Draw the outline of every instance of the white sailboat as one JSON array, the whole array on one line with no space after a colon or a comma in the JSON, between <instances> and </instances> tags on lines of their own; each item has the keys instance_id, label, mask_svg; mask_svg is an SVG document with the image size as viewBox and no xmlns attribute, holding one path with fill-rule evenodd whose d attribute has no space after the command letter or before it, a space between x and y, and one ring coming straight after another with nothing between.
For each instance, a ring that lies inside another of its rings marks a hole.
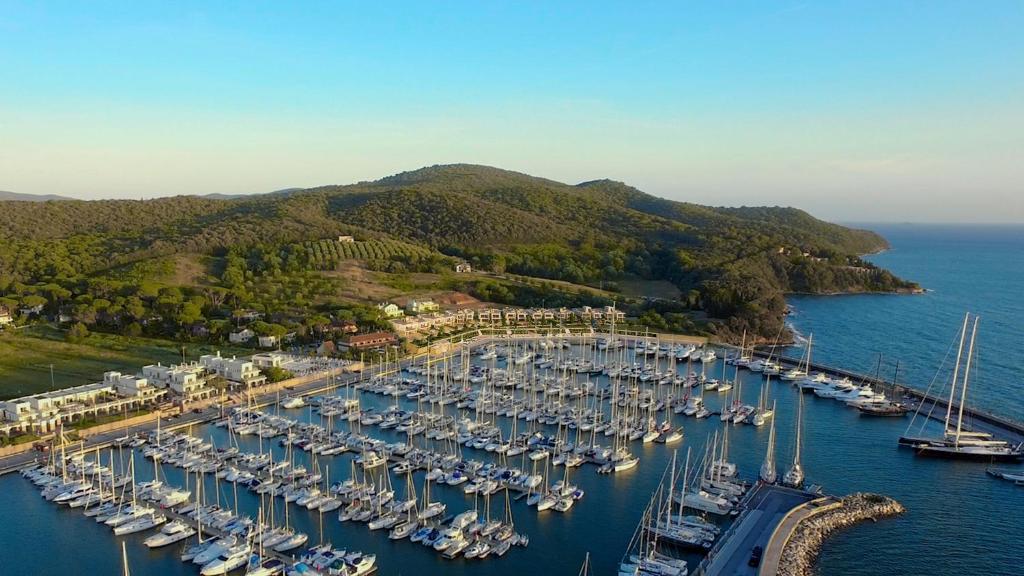
<instances>
[{"instance_id":1,"label":"white sailboat","mask_svg":"<svg viewBox=\"0 0 1024 576\"><path fill-rule=\"evenodd\" d=\"M769 484L774 483L777 479L777 475L775 461L775 422L773 418L769 431L769 435L765 459L761 467L759 475L760 480ZM773 404L773 412L774 410L774 402Z\"/></svg>"},{"instance_id":2,"label":"white sailboat","mask_svg":"<svg viewBox=\"0 0 1024 576\"><path fill-rule=\"evenodd\" d=\"M967 430L964 425L964 411L967 399L967 393L974 356L979 317L975 316L969 342L965 366L960 384L960 394L954 424L953 417L953 410L964 347L967 342L967 328L971 315L967 312L961 330L957 359L954 368L944 424L944 432L942 438L902 436L899 440L899 444L913 448L921 455L949 458L994 461L1017 461L1024 458L1024 442L1012 447L1007 441L995 439L990 433ZM925 403L918 405L918 413ZM912 419L908 429L915 423Z\"/></svg>"},{"instance_id":3,"label":"white sailboat","mask_svg":"<svg viewBox=\"0 0 1024 576\"><path fill-rule=\"evenodd\" d=\"M783 477L783 484L795 488L802 488L805 479L801 461L802 427L803 395L799 393L798 398L798 408L796 422L796 427L794 457L793 464Z\"/></svg>"}]
</instances>

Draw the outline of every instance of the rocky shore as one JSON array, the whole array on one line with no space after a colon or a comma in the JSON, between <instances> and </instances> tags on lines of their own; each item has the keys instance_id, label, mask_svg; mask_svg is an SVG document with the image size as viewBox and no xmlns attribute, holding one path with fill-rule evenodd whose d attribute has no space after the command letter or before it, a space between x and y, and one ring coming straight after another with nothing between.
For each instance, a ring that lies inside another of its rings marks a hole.
<instances>
[{"instance_id":1,"label":"rocky shore","mask_svg":"<svg viewBox=\"0 0 1024 576\"><path fill-rule=\"evenodd\" d=\"M888 497L875 494L857 493L841 498L842 505L814 516L801 523L786 544L781 556L778 574L782 576L808 576L813 574L813 566L821 547L828 536L835 531L869 519L874 521L883 518L902 514L906 510L900 503Z\"/></svg>"}]
</instances>

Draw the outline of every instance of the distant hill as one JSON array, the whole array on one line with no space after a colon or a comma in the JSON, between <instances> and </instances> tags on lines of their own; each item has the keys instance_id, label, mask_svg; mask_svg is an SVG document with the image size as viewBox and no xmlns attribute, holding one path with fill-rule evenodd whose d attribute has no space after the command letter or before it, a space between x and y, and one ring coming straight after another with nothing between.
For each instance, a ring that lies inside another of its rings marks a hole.
<instances>
[{"instance_id":1,"label":"distant hill","mask_svg":"<svg viewBox=\"0 0 1024 576\"><path fill-rule=\"evenodd\" d=\"M4 191L0 191L0 201L13 201L36 202L42 202L54 200L71 200L71 198L52 194L42 195L27 194Z\"/></svg>"},{"instance_id":2,"label":"distant hill","mask_svg":"<svg viewBox=\"0 0 1024 576\"><path fill-rule=\"evenodd\" d=\"M0 272L26 283L54 281L55 270L67 278L94 275L112 266L181 252L210 254L259 246L259 254L278 253L295 269L312 265L297 255L309 252L288 247L348 233L363 238L402 240L469 261L479 268L592 285L612 285L620 278L672 281L686 296L686 304L722 320L713 326L723 337L733 337L746 330L770 339L777 333L784 309L783 294L788 291L816 293L907 290L915 287L859 259L858 255L884 249L888 243L877 234L824 222L796 208L763 207L719 208L659 198L617 181L598 180L572 185L487 166L460 164L427 167L367 182L228 199L185 196L138 201L116 200L5 204L0 211Z\"/></svg>"}]
</instances>

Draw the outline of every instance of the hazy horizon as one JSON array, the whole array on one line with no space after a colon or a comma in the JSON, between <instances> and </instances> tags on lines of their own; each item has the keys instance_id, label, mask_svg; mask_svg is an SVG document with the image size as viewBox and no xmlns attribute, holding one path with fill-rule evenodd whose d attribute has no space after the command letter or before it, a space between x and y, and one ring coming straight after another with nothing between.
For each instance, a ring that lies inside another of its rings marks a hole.
<instances>
[{"instance_id":1,"label":"hazy horizon","mask_svg":"<svg viewBox=\"0 0 1024 576\"><path fill-rule=\"evenodd\" d=\"M436 164L467 163L491 165L569 183L609 177L666 198L711 205L791 205L831 221L1024 223L1024 90L1023 3L857 5L795 2L768 6L756 2L678 6L463 4L370 6L359 3L310 3L300 8L223 3L63 5L10 2L0 17L0 66L6 82L0 97L0 129L6 144L0 158L0 190L81 198L143 198L186 194L252 194L288 188L351 183Z\"/></svg>"}]
</instances>

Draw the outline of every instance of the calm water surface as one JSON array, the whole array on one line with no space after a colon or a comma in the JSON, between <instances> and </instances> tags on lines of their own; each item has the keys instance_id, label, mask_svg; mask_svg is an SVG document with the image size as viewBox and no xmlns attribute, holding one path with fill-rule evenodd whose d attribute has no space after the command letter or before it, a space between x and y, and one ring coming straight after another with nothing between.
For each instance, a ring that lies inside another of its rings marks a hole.
<instances>
[{"instance_id":1,"label":"calm water surface","mask_svg":"<svg viewBox=\"0 0 1024 576\"><path fill-rule=\"evenodd\" d=\"M862 418L848 407L807 395L804 464L809 480L836 495L865 490L892 495L910 509L902 518L859 526L836 535L824 548L819 567L820 574L867 575L1024 574L1021 555L1024 538L1024 489L985 476L984 465L923 459L896 447L896 439L905 429L907 420ZM961 229L882 229L895 248L873 259L934 291L924 296L880 296L793 299L795 326L804 333L815 332L817 359L871 372L878 353L900 360L908 382L928 382L936 370L965 308L982 314L982 364L974 399L992 409L1021 418L1020 369L1022 362L1020 285L1024 267L1024 246L1020 229L973 232ZM423 546L388 540L383 532L371 532L364 526L338 522L334 513L322 516L292 507L291 521L317 541L321 536L338 546L377 554L381 575L470 574L505 576L528 574L576 574L586 552L591 552L596 574L612 574L673 451L661 444L632 444L641 466L620 475L599 476L589 464L574 471L571 479L587 492L585 498L564 515L550 510L539 514L522 501L511 503L517 530L531 535L529 548L514 548L502 559L447 561ZM44 502L30 483L16 474L0 478L1 575L119 574L120 545L109 529L76 512ZM132 573L162 576L199 574L194 565L179 563L177 547L151 552L142 545L145 534L126 537ZM744 476L753 480L763 457L768 427L731 426L731 456ZM783 467L792 453L796 391L786 383L771 383L770 394L777 403L778 460ZM701 454L708 437L725 426L716 418L699 421L676 416L687 434L679 450ZM450 515L473 506L475 501L458 487L436 487L431 494L447 503ZM348 477L352 455L323 458L333 481ZM758 375L740 372L746 401L755 405L762 381ZM219 494L222 503L234 505L235 492L208 479L207 495ZM204 425L192 433L226 445L225 430ZM237 492L239 507L254 513L258 499L247 491ZM153 475L152 463L136 456L139 481ZM161 473L177 484L185 483L179 470L166 467ZM258 440L248 435L240 440L243 450L259 451ZM364 406L385 405L384 399L364 393ZM723 402L716 393L707 393L707 404L714 409ZM287 411L294 418L316 418L305 410ZM372 430L372 435L397 441L390 431ZM276 442L265 442L264 447L284 456ZM468 457L486 459L486 452L467 450ZM403 479L395 479L396 492L403 494ZM503 513L503 503L494 502L493 514ZM422 473L414 479L421 490Z\"/></svg>"}]
</instances>

